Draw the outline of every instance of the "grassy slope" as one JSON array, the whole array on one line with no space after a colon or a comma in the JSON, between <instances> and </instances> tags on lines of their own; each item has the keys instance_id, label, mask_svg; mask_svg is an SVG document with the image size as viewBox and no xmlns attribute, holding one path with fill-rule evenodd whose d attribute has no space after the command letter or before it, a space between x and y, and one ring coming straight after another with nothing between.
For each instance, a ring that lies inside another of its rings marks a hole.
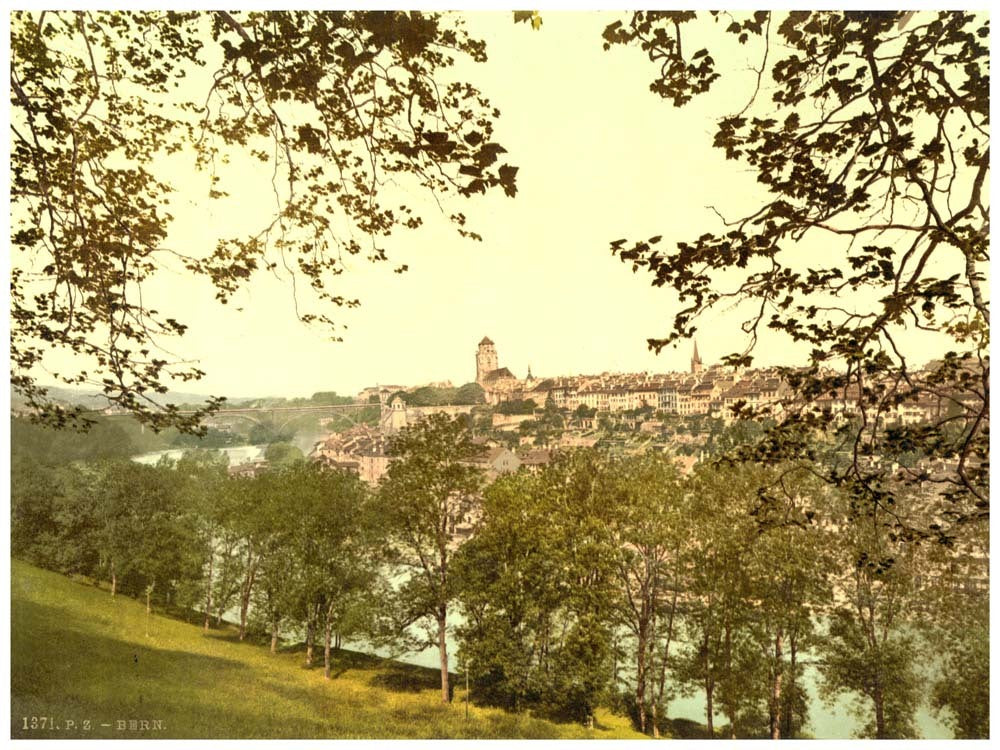
<instances>
[{"instance_id":1,"label":"grassy slope","mask_svg":"<svg viewBox=\"0 0 1000 750\"><path fill-rule=\"evenodd\" d=\"M436 672L346 652L337 657L333 681L324 681L322 669L305 670L301 652L270 654L265 647L235 641L231 631L204 632L197 626L154 614L147 620L143 604L123 597L112 600L107 592L12 559L11 604L11 725L12 737L301 738L639 738L624 718L600 713L596 730L472 706L468 722L459 690L452 705L440 704ZM117 719L161 720L164 731L117 731ZM58 730L23 730L24 716L52 717ZM91 722L90 732L80 730L85 719ZM77 728L66 730L66 720L76 721Z\"/></svg>"}]
</instances>

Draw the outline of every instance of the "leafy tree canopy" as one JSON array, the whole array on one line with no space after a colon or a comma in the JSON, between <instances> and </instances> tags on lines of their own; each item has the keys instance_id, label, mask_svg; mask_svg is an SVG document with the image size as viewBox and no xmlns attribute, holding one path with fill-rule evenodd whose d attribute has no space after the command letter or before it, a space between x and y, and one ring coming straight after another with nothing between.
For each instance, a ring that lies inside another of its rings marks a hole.
<instances>
[{"instance_id":1,"label":"leafy tree canopy","mask_svg":"<svg viewBox=\"0 0 1000 750\"><path fill-rule=\"evenodd\" d=\"M268 445L264 454L265 459L271 464L275 466L282 466L304 462L305 458L303 452L298 448L292 444L287 442L279 442Z\"/></svg>"},{"instance_id":2,"label":"leafy tree canopy","mask_svg":"<svg viewBox=\"0 0 1000 750\"><path fill-rule=\"evenodd\" d=\"M325 405L337 405L350 404L354 402L354 398L347 396L342 396L332 391L322 391L312 394L310 401L313 403Z\"/></svg>"},{"instance_id":3,"label":"leafy tree canopy","mask_svg":"<svg viewBox=\"0 0 1000 750\"><path fill-rule=\"evenodd\" d=\"M504 401L497 405L496 410L497 413L507 415L532 415L539 405L531 398L528 399L512 399Z\"/></svg>"},{"instance_id":4,"label":"leafy tree canopy","mask_svg":"<svg viewBox=\"0 0 1000 750\"><path fill-rule=\"evenodd\" d=\"M731 364L750 365L759 332L769 328L806 345L810 353L806 369L785 374L801 405L744 454L749 458L769 460L815 456L815 430L834 424L833 410L808 407L822 397L850 402L859 415L851 430L840 433L838 449L851 457L828 477L851 488L862 506L890 509L899 486L888 465L872 459L906 444L943 465L932 473L925 464L903 474L904 484L935 483L944 502L918 521L896 519L904 536L934 536L947 543L958 524L988 515L989 302L984 282L989 255L989 60L987 16L961 12L792 12L780 13L638 12L605 28L605 48L629 44L641 48L656 66L650 90L679 107L711 90L722 74L712 50L690 42L698 26L714 46L756 56L756 86L717 123L713 142L728 158L755 172L765 192L757 208L744 216L721 217L717 227L666 250L662 235L639 241L616 240L610 245L621 260L651 275L653 286L671 286L683 303L670 334L647 342L654 351L695 332L700 315L720 305L745 310L746 349L725 358ZM885 429L885 414L916 401L955 406L955 414L930 424ZM935 334L951 346L935 367L923 368L927 349L906 344L913 331Z\"/></svg>"},{"instance_id":5,"label":"leafy tree canopy","mask_svg":"<svg viewBox=\"0 0 1000 750\"><path fill-rule=\"evenodd\" d=\"M81 410L60 408L36 379L50 351L72 353L80 368L54 373L64 383L98 385L108 401L127 409L155 429L171 426L197 432L202 417L221 403L215 397L190 416L156 402L171 380L197 380L204 372L165 353L161 341L184 334L188 324L143 304L141 288L171 265L210 280L223 304L259 271L283 269L306 282L314 297L308 310L295 303L300 320L336 328L330 308L359 305L336 280L351 255L386 262L385 238L396 230L419 227L423 217L382 188L386 183L429 191L436 197L469 196L496 188L514 196L516 168L502 162L503 147L491 139L498 112L476 88L447 74L457 58L485 61L485 44L468 36L457 16L415 12L89 12L19 11L11 17L11 207L13 248L11 352L13 385L34 410L37 419L57 425L87 425ZM210 198L225 199L221 175L229 159L258 159L273 173L274 214L252 218L209 248L167 247L177 189L158 167L168 160L188 157L190 169L202 170ZM460 212L451 216L461 234L479 240Z\"/></svg>"}]
</instances>

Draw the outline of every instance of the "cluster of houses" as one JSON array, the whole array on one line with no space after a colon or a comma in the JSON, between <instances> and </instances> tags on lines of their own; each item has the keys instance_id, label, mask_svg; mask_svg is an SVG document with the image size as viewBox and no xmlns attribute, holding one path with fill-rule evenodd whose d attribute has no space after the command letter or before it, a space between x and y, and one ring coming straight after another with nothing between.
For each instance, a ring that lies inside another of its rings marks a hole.
<instances>
[{"instance_id":1,"label":"cluster of houses","mask_svg":"<svg viewBox=\"0 0 1000 750\"><path fill-rule=\"evenodd\" d=\"M340 433L333 434L318 442L308 457L331 468L353 471L364 481L375 486L386 472L392 459L387 450L390 437L381 430L361 424ZM475 439L482 447L481 455L469 462L482 469L487 479L491 481L499 476L517 471L521 468L536 469L548 464L551 459L551 451L544 449L531 449L515 452L488 438Z\"/></svg>"},{"instance_id":2,"label":"cluster of houses","mask_svg":"<svg viewBox=\"0 0 1000 750\"><path fill-rule=\"evenodd\" d=\"M649 410L665 415L712 415L729 421L734 418L733 408L741 404L753 408L769 407L778 415L793 393L776 368L741 369L703 364L695 342L688 373L603 373L599 375L579 375L537 379L528 371L527 377L519 380L507 367L500 367L496 345L485 336L476 350L476 381L484 390L487 403L496 406L508 401L533 401L540 407L550 402L558 408L576 412L581 406L600 414L614 414L625 420L633 412L632 422L645 433L663 426L651 417ZM452 416L472 411L472 406L413 407L390 394L405 390L401 385L367 388L358 397L366 403L378 395L382 410L378 429L361 425L318 442L310 457L331 466L355 471L365 481L375 485L387 470L391 458L385 453L388 438L425 417L428 413L445 412ZM484 454L479 462L491 478L523 467L536 467L549 462L549 451L532 450L525 439L518 453L484 438ZM924 399L902 402L879 418L895 424L915 424L941 417L942 399ZM815 399L809 407L847 415L857 409L860 398L856 388L836 395L828 395ZM598 438L568 430L553 448L593 445ZM493 429L512 430L532 415L493 414ZM593 416L580 422L585 429L597 426Z\"/></svg>"},{"instance_id":3,"label":"cluster of houses","mask_svg":"<svg viewBox=\"0 0 1000 750\"><path fill-rule=\"evenodd\" d=\"M573 411L582 406L599 412L613 414L650 408L667 415L713 415L730 422L734 417L733 408L741 404L754 409L768 407L776 414L780 414L784 404L794 394L776 367L742 369L718 365L704 366L695 341L688 373L603 373L599 375L579 375L537 379L529 372L524 380L517 379L507 368L499 368L495 344L488 338L483 338L477 352L477 381L484 389L488 403L495 405L510 400L531 400L541 407L550 400L558 407ZM924 394L916 400L905 400L878 416L886 423L906 425L917 424L939 418L953 398L932 397ZM860 400L857 386L840 393L822 395L810 403L811 408L836 414L857 411ZM936 366L932 362L926 369Z\"/></svg>"},{"instance_id":4,"label":"cluster of houses","mask_svg":"<svg viewBox=\"0 0 1000 750\"><path fill-rule=\"evenodd\" d=\"M484 389L487 402L494 405L511 400L531 400L540 406L551 400L559 408L573 411L581 407L607 413L634 411L649 408L667 414L683 415L725 413L739 401L754 406L775 403L789 394L775 368L740 371L720 366L704 367L695 342L689 373L603 373L599 375L579 375L537 379L529 371L525 380L517 379L508 368L499 368L495 344L487 337L480 342L476 355L477 381Z\"/></svg>"}]
</instances>

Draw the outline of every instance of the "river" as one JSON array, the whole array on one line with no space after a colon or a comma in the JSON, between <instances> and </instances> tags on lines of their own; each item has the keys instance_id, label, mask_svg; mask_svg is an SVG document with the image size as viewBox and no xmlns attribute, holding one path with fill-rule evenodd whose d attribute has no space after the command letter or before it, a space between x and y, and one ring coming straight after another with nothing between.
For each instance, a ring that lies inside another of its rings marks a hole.
<instances>
[{"instance_id":1,"label":"river","mask_svg":"<svg viewBox=\"0 0 1000 750\"><path fill-rule=\"evenodd\" d=\"M239 446L231 446L214 449L226 454L229 458L229 466L234 466L252 461L263 457L265 446L259 445L241 445ZM189 448L155 451L131 457L133 461L148 465L155 465L164 457L174 460L180 459Z\"/></svg>"}]
</instances>

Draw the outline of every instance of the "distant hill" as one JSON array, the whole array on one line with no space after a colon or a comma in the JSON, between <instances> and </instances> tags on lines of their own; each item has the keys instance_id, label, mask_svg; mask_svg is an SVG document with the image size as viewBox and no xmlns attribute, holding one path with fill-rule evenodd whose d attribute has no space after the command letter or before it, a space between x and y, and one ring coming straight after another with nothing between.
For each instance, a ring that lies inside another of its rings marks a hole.
<instances>
[{"instance_id":1,"label":"distant hill","mask_svg":"<svg viewBox=\"0 0 1000 750\"><path fill-rule=\"evenodd\" d=\"M78 405L88 409L101 410L108 406L107 400L98 389L88 388L76 388L60 386L46 386L49 394L56 401L69 405ZM163 404L202 404L210 397L204 394L175 391L169 391L165 394L158 394L154 397L157 402ZM11 388L11 401L12 407L23 405L24 400ZM253 399L249 397L228 398L227 404L237 404Z\"/></svg>"},{"instance_id":2,"label":"distant hill","mask_svg":"<svg viewBox=\"0 0 1000 750\"><path fill-rule=\"evenodd\" d=\"M316 392L308 397L266 396L227 396L224 408L249 404L265 406L354 403L353 396L341 396L331 391ZM107 400L97 388L73 388L61 386L44 386L55 401L68 405L78 405L87 409L102 410L108 406ZM203 393L194 393L178 391L169 391L164 394L158 394L153 397L159 404L198 405L206 402L210 396ZM24 400L11 389L11 404L14 409L24 404Z\"/></svg>"}]
</instances>

